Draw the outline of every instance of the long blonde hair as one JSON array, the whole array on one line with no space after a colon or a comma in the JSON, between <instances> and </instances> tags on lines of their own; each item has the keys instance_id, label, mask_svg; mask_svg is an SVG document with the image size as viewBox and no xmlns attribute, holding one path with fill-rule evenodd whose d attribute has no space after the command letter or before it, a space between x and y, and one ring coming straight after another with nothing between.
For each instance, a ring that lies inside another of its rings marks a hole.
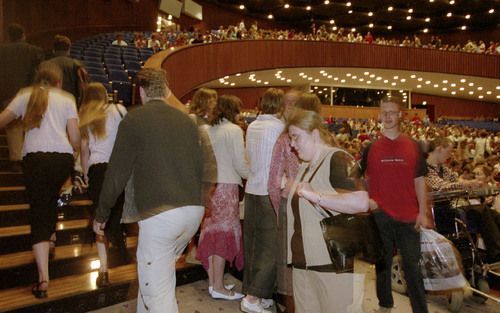
<instances>
[{"instance_id":1,"label":"long blonde hair","mask_svg":"<svg viewBox=\"0 0 500 313\"><path fill-rule=\"evenodd\" d=\"M50 87L56 87L61 82L62 76L62 72L56 65L49 62L42 62L36 74L30 97L27 106L26 112L22 121L23 125L25 131L40 127L44 115L48 106L48 95Z\"/></svg>"},{"instance_id":2,"label":"long blonde hair","mask_svg":"<svg viewBox=\"0 0 500 313\"><path fill-rule=\"evenodd\" d=\"M85 90L81 106L79 112L79 126L82 138L88 139L89 131L98 139L104 138L106 135L106 120L108 104L108 96L105 87L100 83L90 83Z\"/></svg>"}]
</instances>

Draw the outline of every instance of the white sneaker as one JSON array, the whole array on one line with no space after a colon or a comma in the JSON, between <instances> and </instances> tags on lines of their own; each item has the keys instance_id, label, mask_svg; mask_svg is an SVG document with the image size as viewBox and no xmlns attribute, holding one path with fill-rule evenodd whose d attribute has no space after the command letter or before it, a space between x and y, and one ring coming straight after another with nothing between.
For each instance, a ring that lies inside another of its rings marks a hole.
<instances>
[{"instance_id":1,"label":"white sneaker","mask_svg":"<svg viewBox=\"0 0 500 313\"><path fill-rule=\"evenodd\" d=\"M230 290L232 290L235 286L235 284L227 284L229 285L224 285L225 289ZM213 290L213 286L208 286L208 291L211 296Z\"/></svg>"},{"instance_id":2,"label":"white sneaker","mask_svg":"<svg viewBox=\"0 0 500 313\"><path fill-rule=\"evenodd\" d=\"M241 301L240 308L242 312L251 313L272 313L272 312L265 309L264 308L260 302L255 303L251 303L249 302L245 299L244 299Z\"/></svg>"},{"instance_id":3,"label":"white sneaker","mask_svg":"<svg viewBox=\"0 0 500 313\"><path fill-rule=\"evenodd\" d=\"M264 309L266 309L274 305L274 303L273 299L269 299L261 298L261 304Z\"/></svg>"},{"instance_id":4,"label":"white sneaker","mask_svg":"<svg viewBox=\"0 0 500 313\"><path fill-rule=\"evenodd\" d=\"M231 290L229 295L228 295L221 293L218 292L214 290L212 290L211 297L214 299L233 300L238 300L244 297L244 295L240 293L232 291Z\"/></svg>"}]
</instances>

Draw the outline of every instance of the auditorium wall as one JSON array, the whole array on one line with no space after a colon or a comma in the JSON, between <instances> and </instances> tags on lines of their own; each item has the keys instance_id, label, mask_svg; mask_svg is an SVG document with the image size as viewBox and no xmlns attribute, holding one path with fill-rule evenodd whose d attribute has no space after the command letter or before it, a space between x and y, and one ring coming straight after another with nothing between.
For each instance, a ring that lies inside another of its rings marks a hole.
<instances>
[{"instance_id":1,"label":"auditorium wall","mask_svg":"<svg viewBox=\"0 0 500 313\"><path fill-rule=\"evenodd\" d=\"M68 36L73 40L101 33L124 30L153 30L156 26L156 22L158 11L158 0L142 0L138 1L122 0L32 0L0 0L0 12L3 11L3 17L0 21L0 29L3 39L7 39L6 30L10 23L19 23L25 27L28 41L47 49L51 47L53 36L57 34L63 34Z\"/></svg>"}]
</instances>

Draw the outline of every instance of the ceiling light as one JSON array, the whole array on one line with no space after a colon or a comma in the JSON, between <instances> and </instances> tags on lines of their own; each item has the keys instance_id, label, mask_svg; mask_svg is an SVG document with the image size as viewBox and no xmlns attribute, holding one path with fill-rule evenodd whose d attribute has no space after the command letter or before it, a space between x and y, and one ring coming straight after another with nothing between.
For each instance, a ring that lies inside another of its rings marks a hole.
<instances>
[{"instance_id":1,"label":"ceiling light","mask_svg":"<svg viewBox=\"0 0 500 313\"><path fill-rule=\"evenodd\" d=\"M329 0L325 0L324 3L326 5L327 5L331 2Z\"/></svg>"},{"instance_id":2,"label":"ceiling light","mask_svg":"<svg viewBox=\"0 0 500 313\"><path fill-rule=\"evenodd\" d=\"M448 80L443 80L442 83L447 84L448 82Z\"/></svg>"},{"instance_id":3,"label":"ceiling light","mask_svg":"<svg viewBox=\"0 0 500 313\"><path fill-rule=\"evenodd\" d=\"M493 93L491 91L487 91L486 93L487 95L491 95Z\"/></svg>"},{"instance_id":4,"label":"ceiling light","mask_svg":"<svg viewBox=\"0 0 500 313\"><path fill-rule=\"evenodd\" d=\"M456 91L452 91L451 93L452 95L456 95Z\"/></svg>"},{"instance_id":5,"label":"ceiling light","mask_svg":"<svg viewBox=\"0 0 500 313\"><path fill-rule=\"evenodd\" d=\"M455 1L454 0L450 0L449 3L450 5L454 5L455 3Z\"/></svg>"},{"instance_id":6,"label":"ceiling light","mask_svg":"<svg viewBox=\"0 0 500 313\"><path fill-rule=\"evenodd\" d=\"M445 87L441 89L443 90L441 91L447 91L447 88Z\"/></svg>"},{"instance_id":7,"label":"ceiling light","mask_svg":"<svg viewBox=\"0 0 500 313\"><path fill-rule=\"evenodd\" d=\"M333 76L332 75L328 75L327 78L331 79Z\"/></svg>"},{"instance_id":8,"label":"ceiling light","mask_svg":"<svg viewBox=\"0 0 500 313\"><path fill-rule=\"evenodd\" d=\"M434 88L438 88L440 86L438 84L434 84L433 86Z\"/></svg>"},{"instance_id":9,"label":"ceiling light","mask_svg":"<svg viewBox=\"0 0 500 313\"><path fill-rule=\"evenodd\" d=\"M362 73L366 76L367 76L371 73L367 72Z\"/></svg>"},{"instance_id":10,"label":"ceiling light","mask_svg":"<svg viewBox=\"0 0 500 313\"><path fill-rule=\"evenodd\" d=\"M246 7L242 4L239 6L240 10L244 10L245 8Z\"/></svg>"},{"instance_id":11,"label":"ceiling light","mask_svg":"<svg viewBox=\"0 0 500 313\"><path fill-rule=\"evenodd\" d=\"M426 28L422 30L424 31L422 32L427 33L428 31L428 29Z\"/></svg>"},{"instance_id":12,"label":"ceiling light","mask_svg":"<svg viewBox=\"0 0 500 313\"><path fill-rule=\"evenodd\" d=\"M291 83L293 81L291 79L287 79L286 81L287 83Z\"/></svg>"},{"instance_id":13,"label":"ceiling light","mask_svg":"<svg viewBox=\"0 0 500 313\"><path fill-rule=\"evenodd\" d=\"M286 9L287 9L291 6L289 4L285 4L284 7Z\"/></svg>"},{"instance_id":14,"label":"ceiling light","mask_svg":"<svg viewBox=\"0 0 500 313\"><path fill-rule=\"evenodd\" d=\"M346 76L349 77L353 74L350 73L346 73Z\"/></svg>"},{"instance_id":15,"label":"ceiling light","mask_svg":"<svg viewBox=\"0 0 500 313\"><path fill-rule=\"evenodd\" d=\"M375 74L372 74L368 77L373 78L375 77Z\"/></svg>"},{"instance_id":16,"label":"ceiling light","mask_svg":"<svg viewBox=\"0 0 500 313\"><path fill-rule=\"evenodd\" d=\"M483 90L483 87L479 86L478 85L477 90Z\"/></svg>"},{"instance_id":17,"label":"ceiling light","mask_svg":"<svg viewBox=\"0 0 500 313\"><path fill-rule=\"evenodd\" d=\"M493 14L495 11L493 8L489 10L488 13Z\"/></svg>"},{"instance_id":18,"label":"ceiling light","mask_svg":"<svg viewBox=\"0 0 500 313\"><path fill-rule=\"evenodd\" d=\"M413 80L414 79L416 78L416 75L414 74L410 76Z\"/></svg>"},{"instance_id":19,"label":"ceiling light","mask_svg":"<svg viewBox=\"0 0 500 313\"><path fill-rule=\"evenodd\" d=\"M429 0L429 2L433 3L435 1L433 0Z\"/></svg>"},{"instance_id":20,"label":"ceiling light","mask_svg":"<svg viewBox=\"0 0 500 313\"><path fill-rule=\"evenodd\" d=\"M396 86L396 82L394 82L390 84L393 86Z\"/></svg>"},{"instance_id":21,"label":"ceiling light","mask_svg":"<svg viewBox=\"0 0 500 313\"><path fill-rule=\"evenodd\" d=\"M314 82L316 82L316 83L320 81L319 79L315 79Z\"/></svg>"},{"instance_id":22,"label":"ceiling light","mask_svg":"<svg viewBox=\"0 0 500 313\"><path fill-rule=\"evenodd\" d=\"M424 78L420 77L416 79L419 81L422 81L423 79Z\"/></svg>"},{"instance_id":23,"label":"ceiling light","mask_svg":"<svg viewBox=\"0 0 500 313\"><path fill-rule=\"evenodd\" d=\"M335 25L333 28L332 26L332 30L335 30L333 31L337 30L337 28Z\"/></svg>"},{"instance_id":24,"label":"ceiling light","mask_svg":"<svg viewBox=\"0 0 500 313\"><path fill-rule=\"evenodd\" d=\"M351 30L352 32L356 32L356 28L352 28Z\"/></svg>"},{"instance_id":25,"label":"ceiling light","mask_svg":"<svg viewBox=\"0 0 500 313\"><path fill-rule=\"evenodd\" d=\"M330 24L334 24L335 23L334 19L331 19L330 22Z\"/></svg>"},{"instance_id":26,"label":"ceiling light","mask_svg":"<svg viewBox=\"0 0 500 313\"><path fill-rule=\"evenodd\" d=\"M459 81L462 83L465 83L466 81L467 80L463 78Z\"/></svg>"},{"instance_id":27,"label":"ceiling light","mask_svg":"<svg viewBox=\"0 0 500 313\"><path fill-rule=\"evenodd\" d=\"M225 76L224 79L229 79L229 76Z\"/></svg>"},{"instance_id":28,"label":"ceiling light","mask_svg":"<svg viewBox=\"0 0 500 313\"><path fill-rule=\"evenodd\" d=\"M452 15L451 11L450 13L449 11L446 15L447 17L451 17Z\"/></svg>"},{"instance_id":29,"label":"ceiling light","mask_svg":"<svg viewBox=\"0 0 500 313\"><path fill-rule=\"evenodd\" d=\"M474 91L469 91L469 95L473 95L474 93Z\"/></svg>"},{"instance_id":30,"label":"ceiling light","mask_svg":"<svg viewBox=\"0 0 500 313\"><path fill-rule=\"evenodd\" d=\"M325 72L326 71L322 70L318 73L322 74L325 73Z\"/></svg>"},{"instance_id":31,"label":"ceiling light","mask_svg":"<svg viewBox=\"0 0 500 313\"><path fill-rule=\"evenodd\" d=\"M460 91L464 91L464 87L460 87L459 89Z\"/></svg>"},{"instance_id":32,"label":"ceiling light","mask_svg":"<svg viewBox=\"0 0 500 313\"><path fill-rule=\"evenodd\" d=\"M378 76L376 79L377 81L382 80L382 77Z\"/></svg>"},{"instance_id":33,"label":"ceiling light","mask_svg":"<svg viewBox=\"0 0 500 313\"><path fill-rule=\"evenodd\" d=\"M496 90L500 90L500 86L496 86L495 90L496 88Z\"/></svg>"},{"instance_id":34,"label":"ceiling light","mask_svg":"<svg viewBox=\"0 0 500 313\"><path fill-rule=\"evenodd\" d=\"M478 97L479 99L483 99L485 97L483 95L479 95Z\"/></svg>"},{"instance_id":35,"label":"ceiling light","mask_svg":"<svg viewBox=\"0 0 500 313\"><path fill-rule=\"evenodd\" d=\"M302 72L298 74L300 75L298 76L303 76L305 74Z\"/></svg>"},{"instance_id":36,"label":"ceiling light","mask_svg":"<svg viewBox=\"0 0 500 313\"><path fill-rule=\"evenodd\" d=\"M231 86L235 86L235 83L234 82L229 85Z\"/></svg>"},{"instance_id":37,"label":"ceiling light","mask_svg":"<svg viewBox=\"0 0 500 313\"><path fill-rule=\"evenodd\" d=\"M308 80L312 80L313 78L312 77L308 77Z\"/></svg>"},{"instance_id":38,"label":"ceiling light","mask_svg":"<svg viewBox=\"0 0 500 313\"><path fill-rule=\"evenodd\" d=\"M425 84L429 85L429 84L432 82L428 80L424 82L426 83Z\"/></svg>"},{"instance_id":39,"label":"ceiling light","mask_svg":"<svg viewBox=\"0 0 500 313\"><path fill-rule=\"evenodd\" d=\"M350 7L351 6L351 2L347 2L346 5L346 6Z\"/></svg>"},{"instance_id":40,"label":"ceiling light","mask_svg":"<svg viewBox=\"0 0 500 313\"><path fill-rule=\"evenodd\" d=\"M413 9L411 7L408 11L408 13L413 13Z\"/></svg>"},{"instance_id":41,"label":"ceiling light","mask_svg":"<svg viewBox=\"0 0 500 313\"><path fill-rule=\"evenodd\" d=\"M470 19L471 15L469 14L468 13L465 17L466 19Z\"/></svg>"},{"instance_id":42,"label":"ceiling light","mask_svg":"<svg viewBox=\"0 0 500 313\"><path fill-rule=\"evenodd\" d=\"M364 78L360 78L359 81L362 82L364 81Z\"/></svg>"},{"instance_id":43,"label":"ceiling light","mask_svg":"<svg viewBox=\"0 0 500 313\"><path fill-rule=\"evenodd\" d=\"M353 12L354 11L350 10L349 9L348 14L352 14Z\"/></svg>"},{"instance_id":44,"label":"ceiling light","mask_svg":"<svg viewBox=\"0 0 500 313\"><path fill-rule=\"evenodd\" d=\"M224 82L224 85L228 85L230 83L228 82Z\"/></svg>"},{"instance_id":45,"label":"ceiling light","mask_svg":"<svg viewBox=\"0 0 500 313\"><path fill-rule=\"evenodd\" d=\"M387 28L389 30L391 30L392 29L392 25L388 25Z\"/></svg>"},{"instance_id":46,"label":"ceiling light","mask_svg":"<svg viewBox=\"0 0 500 313\"><path fill-rule=\"evenodd\" d=\"M266 81L265 80L264 85L268 85L269 83L270 82Z\"/></svg>"},{"instance_id":47,"label":"ceiling light","mask_svg":"<svg viewBox=\"0 0 500 313\"><path fill-rule=\"evenodd\" d=\"M365 83L370 84L371 84L371 81L368 81Z\"/></svg>"},{"instance_id":48,"label":"ceiling light","mask_svg":"<svg viewBox=\"0 0 500 313\"><path fill-rule=\"evenodd\" d=\"M343 79L339 82L344 83L347 81L344 79Z\"/></svg>"},{"instance_id":49,"label":"ceiling light","mask_svg":"<svg viewBox=\"0 0 500 313\"><path fill-rule=\"evenodd\" d=\"M241 73L236 73L235 76L239 77L240 75L241 77Z\"/></svg>"},{"instance_id":50,"label":"ceiling light","mask_svg":"<svg viewBox=\"0 0 500 313\"><path fill-rule=\"evenodd\" d=\"M425 22L430 22L431 21L430 17L426 17L425 20Z\"/></svg>"},{"instance_id":51,"label":"ceiling light","mask_svg":"<svg viewBox=\"0 0 500 313\"><path fill-rule=\"evenodd\" d=\"M368 26L370 27L368 28L373 28L374 24L372 23L371 22Z\"/></svg>"},{"instance_id":52,"label":"ceiling light","mask_svg":"<svg viewBox=\"0 0 500 313\"><path fill-rule=\"evenodd\" d=\"M427 101L423 101L422 104L423 105L427 105Z\"/></svg>"},{"instance_id":53,"label":"ceiling light","mask_svg":"<svg viewBox=\"0 0 500 313\"><path fill-rule=\"evenodd\" d=\"M399 81L403 83L407 81L405 80L407 79L403 78Z\"/></svg>"},{"instance_id":54,"label":"ceiling light","mask_svg":"<svg viewBox=\"0 0 500 313\"><path fill-rule=\"evenodd\" d=\"M357 77L358 76L354 75L350 78L355 79L357 79Z\"/></svg>"},{"instance_id":55,"label":"ceiling light","mask_svg":"<svg viewBox=\"0 0 500 313\"><path fill-rule=\"evenodd\" d=\"M273 15L271 14L269 14L268 17L268 19L273 19Z\"/></svg>"},{"instance_id":56,"label":"ceiling light","mask_svg":"<svg viewBox=\"0 0 500 313\"><path fill-rule=\"evenodd\" d=\"M474 86L474 84L475 83L471 82L468 84L470 87Z\"/></svg>"},{"instance_id":57,"label":"ceiling light","mask_svg":"<svg viewBox=\"0 0 500 313\"><path fill-rule=\"evenodd\" d=\"M422 85L418 85L415 87L420 88L422 87Z\"/></svg>"},{"instance_id":58,"label":"ceiling light","mask_svg":"<svg viewBox=\"0 0 500 313\"><path fill-rule=\"evenodd\" d=\"M465 26L464 24L462 27L461 25L461 30L466 30L467 28L466 24Z\"/></svg>"},{"instance_id":59,"label":"ceiling light","mask_svg":"<svg viewBox=\"0 0 500 313\"><path fill-rule=\"evenodd\" d=\"M307 6L306 9L308 11L310 11L311 10L311 6Z\"/></svg>"},{"instance_id":60,"label":"ceiling light","mask_svg":"<svg viewBox=\"0 0 500 313\"><path fill-rule=\"evenodd\" d=\"M451 83L450 86L452 87L456 87L456 84L455 83Z\"/></svg>"},{"instance_id":61,"label":"ceiling light","mask_svg":"<svg viewBox=\"0 0 500 313\"><path fill-rule=\"evenodd\" d=\"M412 17L409 15L405 18L408 20L411 20Z\"/></svg>"},{"instance_id":62,"label":"ceiling light","mask_svg":"<svg viewBox=\"0 0 500 313\"><path fill-rule=\"evenodd\" d=\"M263 82L260 80L255 81L258 83L259 83Z\"/></svg>"},{"instance_id":63,"label":"ceiling light","mask_svg":"<svg viewBox=\"0 0 500 313\"><path fill-rule=\"evenodd\" d=\"M393 79L398 79L400 77L398 76L394 76Z\"/></svg>"},{"instance_id":64,"label":"ceiling light","mask_svg":"<svg viewBox=\"0 0 500 313\"><path fill-rule=\"evenodd\" d=\"M393 11L393 7L391 6L389 6L388 9L388 11Z\"/></svg>"},{"instance_id":65,"label":"ceiling light","mask_svg":"<svg viewBox=\"0 0 500 313\"><path fill-rule=\"evenodd\" d=\"M384 80L384 83L388 83L388 80Z\"/></svg>"},{"instance_id":66,"label":"ceiling light","mask_svg":"<svg viewBox=\"0 0 500 313\"><path fill-rule=\"evenodd\" d=\"M368 12L368 16L373 16L373 12L369 11L371 12Z\"/></svg>"}]
</instances>

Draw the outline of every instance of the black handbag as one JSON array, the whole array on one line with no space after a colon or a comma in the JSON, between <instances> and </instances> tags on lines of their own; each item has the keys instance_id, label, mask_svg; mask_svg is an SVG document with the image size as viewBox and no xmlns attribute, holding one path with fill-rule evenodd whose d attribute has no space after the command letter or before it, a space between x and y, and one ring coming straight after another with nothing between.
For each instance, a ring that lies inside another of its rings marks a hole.
<instances>
[{"instance_id":1,"label":"black handbag","mask_svg":"<svg viewBox=\"0 0 500 313\"><path fill-rule=\"evenodd\" d=\"M377 263L383 256L382 244L379 232L372 214L368 213L348 214L342 213L334 215L329 211L310 201L312 205L324 218L320 222L323 235L332 263L335 268L337 273L348 272L352 272L354 267L354 257L359 255L365 260L371 263ZM312 174L308 181L310 182L325 159L323 159ZM301 179L303 179L307 171L307 169Z\"/></svg>"}]
</instances>

